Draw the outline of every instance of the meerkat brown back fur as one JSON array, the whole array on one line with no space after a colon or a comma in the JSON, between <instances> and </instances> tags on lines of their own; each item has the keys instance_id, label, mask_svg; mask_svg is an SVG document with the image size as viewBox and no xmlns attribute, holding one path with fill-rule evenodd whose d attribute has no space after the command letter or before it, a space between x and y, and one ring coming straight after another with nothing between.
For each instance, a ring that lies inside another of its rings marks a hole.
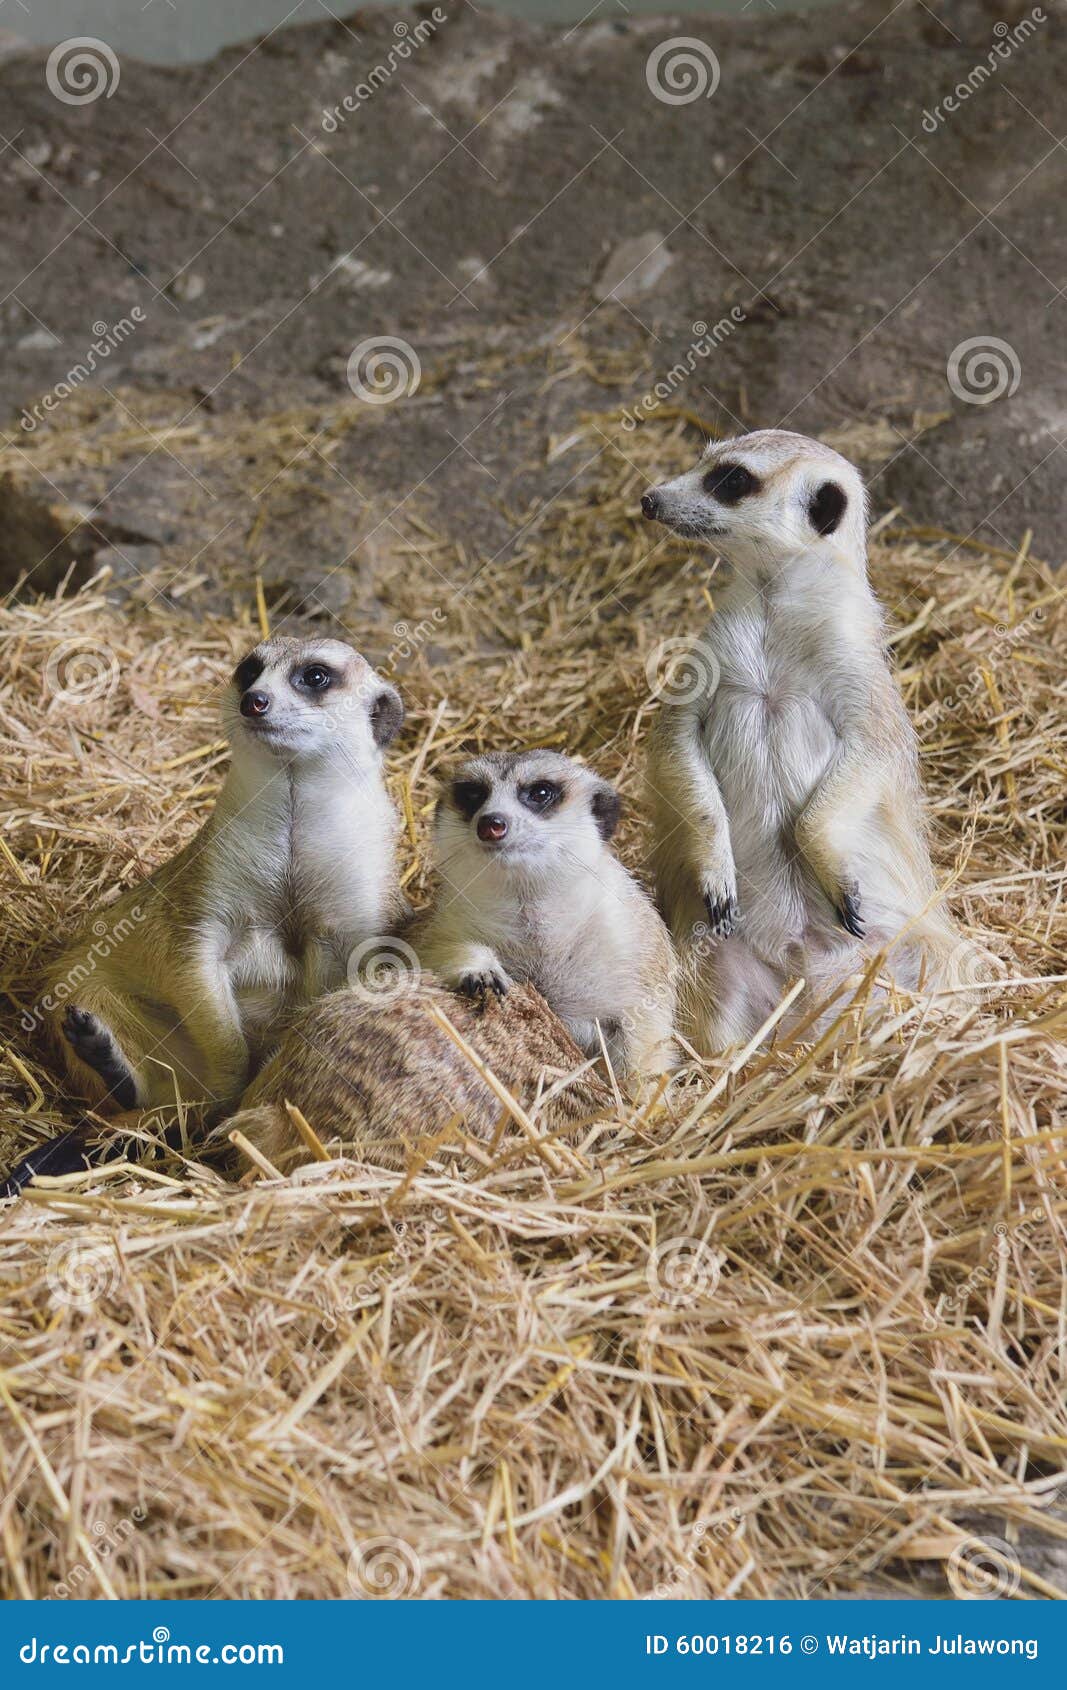
<instances>
[{"instance_id":1,"label":"meerkat brown back fur","mask_svg":"<svg viewBox=\"0 0 1067 1690\"><path fill-rule=\"evenodd\" d=\"M435 908L411 934L421 961L451 986L471 995L503 994L512 979L533 983L560 1017L576 1042L588 1055L600 1054L602 1035L615 1073L634 1076L659 1072L674 1063L675 962L670 938L651 902L608 847L620 814L620 799L613 788L580 763L556 751L484 754L460 766L445 782L436 817L436 856L441 888Z\"/></svg>"},{"instance_id":2,"label":"meerkat brown back fur","mask_svg":"<svg viewBox=\"0 0 1067 1690\"><path fill-rule=\"evenodd\" d=\"M124 936L103 957L86 933L55 964L49 979L53 1035L81 1095L129 1108L186 1099L231 1102L278 1035L284 1014L344 982L354 946L387 930L404 912L395 865L396 816L382 777L382 753L404 719L400 696L353 648L332 638L276 638L263 642L237 666L224 698L223 721L232 752L230 768L212 816L178 855L107 909L107 928Z\"/></svg>"},{"instance_id":3,"label":"meerkat brown back fur","mask_svg":"<svg viewBox=\"0 0 1067 1690\"><path fill-rule=\"evenodd\" d=\"M240 1113L214 1130L217 1143L236 1128L276 1166L303 1145L285 1104L295 1105L324 1140L337 1137L380 1165L403 1166L417 1143L439 1136L453 1142L461 1135L488 1141L498 1132L505 1112L501 1101L432 1013L436 1005L520 1106L537 1109L538 1126L562 1134L610 1110L611 1095L555 1015L531 986L518 985L482 1006L448 991L425 975L381 1002L352 990L333 992L299 1015L278 1052L255 1079L240 1103Z\"/></svg>"},{"instance_id":4,"label":"meerkat brown back fur","mask_svg":"<svg viewBox=\"0 0 1067 1690\"><path fill-rule=\"evenodd\" d=\"M865 490L856 468L829 447L800 435L770 429L711 444L696 468L644 494L644 515L723 554L735 571L685 666L665 695L649 748L649 799L654 821L654 871L660 905L685 956L690 1035L711 1051L751 1037L778 1002L787 979L800 974L820 997L883 946L890 946L888 968L900 984L953 983L960 938L939 902L930 858L916 737L888 666L882 613L867 576Z\"/></svg>"}]
</instances>

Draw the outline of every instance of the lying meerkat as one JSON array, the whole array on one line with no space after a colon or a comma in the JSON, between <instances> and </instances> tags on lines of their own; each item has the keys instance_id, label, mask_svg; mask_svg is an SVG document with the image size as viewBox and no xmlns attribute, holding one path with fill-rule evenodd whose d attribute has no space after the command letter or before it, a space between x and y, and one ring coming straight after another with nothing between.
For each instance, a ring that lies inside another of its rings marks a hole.
<instances>
[{"instance_id":1,"label":"lying meerkat","mask_svg":"<svg viewBox=\"0 0 1067 1690\"><path fill-rule=\"evenodd\" d=\"M609 1110L611 1094L594 1073L581 1071L587 1062L561 1022L531 986L517 986L482 1010L425 976L380 1003L348 989L330 994L296 1018L279 1050L250 1086L236 1115L216 1128L211 1138L218 1143L236 1128L276 1166L303 1143L284 1105L294 1103L324 1141L339 1137L384 1166L401 1167L418 1141L444 1133L458 1114L468 1137L487 1140L494 1135L506 1107L432 1014L436 1004L521 1107L531 1107L541 1098L536 1124L553 1132L568 1130Z\"/></svg>"},{"instance_id":2,"label":"lying meerkat","mask_svg":"<svg viewBox=\"0 0 1067 1690\"><path fill-rule=\"evenodd\" d=\"M352 948L389 928L405 911L394 861L398 820L382 777L382 751L403 724L400 695L351 647L334 639L278 637L263 642L237 666L224 699L223 720L233 758L212 816L179 854L108 908L104 920L118 941L105 952L83 934L53 966L47 996L53 1037L79 1092L124 1108L154 1106L180 1098L225 1103L237 1098L285 1012L345 982Z\"/></svg>"},{"instance_id":3,"label":"lying meerkat","mask_svg":"<svg viewBox=\"0 0 1067 1690\"><path fill-rule=\"evenodd\" d=\"M437 906L411 930L410 938L422 962L449 985L472 997L503 996L513 979L535 984L585 1053L600 1054L602 1036L614 1070L619 1076L658 1073L676 1061L672 1035L675 1001L675 961L670 938L652 904L607 846L619 821L620 799L612 787L578 762L552 750L486 754L462 764L445 783L435 816L436 858L441 883Z\"/></svg>"},{"instance_id":4,"label":"lying meerkat","mask_svg":"<svg viewBox=\"0 0 1067 1690\"><path fill-rule=\"evenodd\" d=\"M820 997L908 928L889 956L889 970L902 985L949 980L960 938L937 901L915 734L887 663L883 617L866 572L866 493L858 471L834 450L800 435L768 429L710 445L696 468L644 494L644 516L716 548L735 568L711 621L690 652L685 680L668 689L652 735L648 771L654 826L654 872L659 902L683 955L697 1008L690 1007L691 1037L711 1052L750 1038L777 1004L789 977L801 974ZM700 923L714 937L693 949Z\"/></svg>"}]
</instances>

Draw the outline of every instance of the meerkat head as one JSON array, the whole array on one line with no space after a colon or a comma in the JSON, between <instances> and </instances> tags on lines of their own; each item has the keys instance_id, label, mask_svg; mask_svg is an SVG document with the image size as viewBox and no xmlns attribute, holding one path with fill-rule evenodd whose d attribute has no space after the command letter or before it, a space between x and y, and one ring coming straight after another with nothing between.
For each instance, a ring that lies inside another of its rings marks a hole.
<instances>
[{"instance_id":1,"label":"meerkat head","mask_svg":"<svg viewBox=\"0 0 1067 1690\"><path fill-rule=\"evenodd\" d=\"M224 725L235 750L253 745L282 760L338 754L351 761L373 761L396 736L403 722L403 706L397 689L381 678L354 648L333 638L294 638L277 636L261 643L236 666L223 706Z\"/></svg>"},{"instance_id":2,"label":"meerkat head","mask_svg":"<svg viewBox=\"0 0 1067 1690\"><path fill-rule=\"evenodd\" d=\"M841 455L814 439L781 430L764 430L709 444L696 468L646 491L640 503L646 519L659 521L683 537L705 541L740 568L782 567L793 557L818 553L863 567L866 551L866 493L858 470Z\"/></svg>"},{"instance_id":3,"label":"meerkat head","mask_svg":"<svg viewBox=\"0 0 1067 1690\"><path fill-rule=\"evenodd\" d=\"M491 753L464 762L445 779L436 814L437 863L446 878L455 879L460 862L473 881L485 871L527 879L564 878L578 870L592 868L617 828L621 802L614 788L574 759L547 749L512 753Z\"/></svg>"}]
</instances>

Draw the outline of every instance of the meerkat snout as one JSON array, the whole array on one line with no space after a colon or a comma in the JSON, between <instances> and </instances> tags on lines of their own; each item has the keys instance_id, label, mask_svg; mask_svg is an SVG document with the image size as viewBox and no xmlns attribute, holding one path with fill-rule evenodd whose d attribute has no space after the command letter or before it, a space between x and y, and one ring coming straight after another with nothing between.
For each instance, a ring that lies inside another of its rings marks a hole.
<instances>
[{"instance_id":1,"label":"meerkat snout","mask_svg":"<svg viewBox=\"0 0 1067 1690\"><path fill-rule=\"evenodd\" d=\"M508 831L508 826L506 818L498 814L490 814L481 816L478 822L476 830L479 839L484 843L497 843L506 838Z\"/></svg>"}]
</instances>

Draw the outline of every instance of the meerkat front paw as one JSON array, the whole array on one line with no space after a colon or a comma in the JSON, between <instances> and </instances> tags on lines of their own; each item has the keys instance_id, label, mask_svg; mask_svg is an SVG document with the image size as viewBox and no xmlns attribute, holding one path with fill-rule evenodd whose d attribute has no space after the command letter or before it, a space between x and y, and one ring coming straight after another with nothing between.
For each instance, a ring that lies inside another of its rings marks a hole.
<instances>
[{"instance_id":1,"label":"meerkat front paw","mask_svg":"<svg viewBox=\"0 0 1067 1690\"><path fill-rule=\"evenodd\" d=\"M865 935L865 926L861 913L861 901L858 883L853 881L842 887L835 912L842 926L853 936L858 939L863 939Z\"/></svg>"},{"instance_id":2,"label":"meerkat front paw","mask_svg":"<svg viewBox=\"0 0 1067 1690\"><path fill-rule=\"evenodd\" d=\"M711 887L706 882L702 890L702 895L707 917L708 928L713 936L721 938L727 937L735 930L740 914L740 906L735 890L728 887Z\"/></svg>"},{"instance_id":3,"label":"meerkat front paw","mask_svg":"<svg viewBox=\"0 0 1067 1690\"><path fill-rule=\"evenodd\" d=\"M491 996L500 1001L507 993L510 981L502 969L488 968L481 970L464 973L455 981L455 989L462 995L469 998L480 1008L484 1010Z\"/></svg>"}]
</instances>

